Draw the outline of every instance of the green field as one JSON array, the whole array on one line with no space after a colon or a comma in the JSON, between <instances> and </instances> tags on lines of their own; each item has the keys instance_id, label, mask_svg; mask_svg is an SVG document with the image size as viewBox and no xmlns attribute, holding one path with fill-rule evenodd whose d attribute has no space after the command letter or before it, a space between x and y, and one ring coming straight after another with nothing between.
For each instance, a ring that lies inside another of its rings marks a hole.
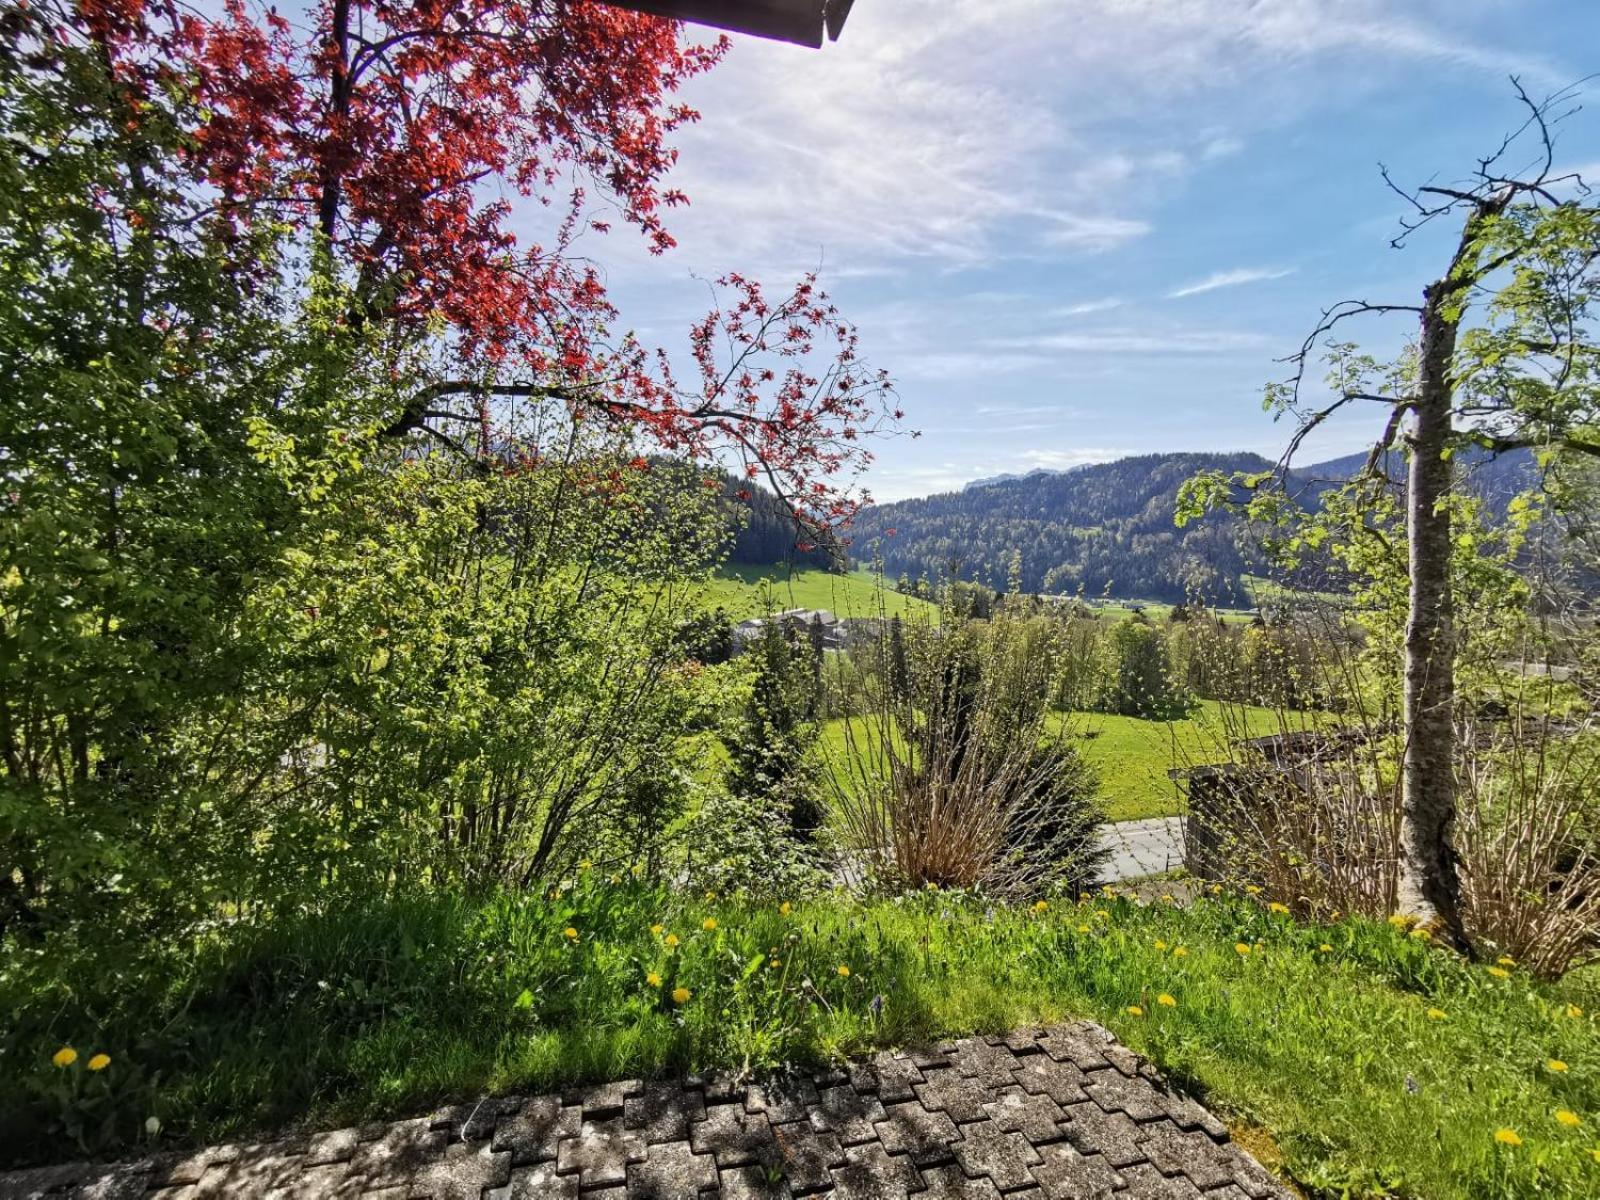
<instances>
[{"instance_id":1,"label":"green field","mask_svg":"<svg viewBox=\"0 0 1600 1200\"><path fill-rule=\"evenodd\" d=\"M1089 712L1066 713L1059 718L1081 737L1076 744L1098 773L1109 820L1119 821L1178 815L1184 811L1184 797L1166 772L1225 758L1228 740L1244 736L1260 736L1281 731L1280 714L1269 708L1230 706L1226 715L1220 702L1205 699L1189 719L1167 722ZM823 758L834 763L841 762L848 751L843 718L825 723L821 735ZM870 737L864 720L856 718L859 737Z\"/></svg>"},{"instance_id":2,"label":"green field","mask_svg":"<svg viewBox=\"0 0 1600 1200\"><path fill-rule=\"evenodd\" d=\"M1184 802L1181 792L1167 776L1167 771L1215 761L1225 756L1227 741L1240 736L1260 736L1281 731L1280 717L1273 709L1231 706L1225 716L1220 702L1205 699L1189 719L1167 722L1089 712L1075 713L1066 719L1085 737L1080 744L1085 757L1098 769L1110 820L1127 820L1181 814Z\"/></svg>"},{"instance_id":3,"label":"green field","mask_svg":"<svg viewBox=\"0 0 1600 1200\"><path fill-rule=\"evenodd\" d=\"M862 568L842 575L815 569L790 569L780 566L740 566L721 569L705 591L706 607L723 609L737 621L795 608L826 609L841 617L918 616L937 620L937 608L923 600L901 594L883 585L881 578Z\"/></svg>"}]
</instances>

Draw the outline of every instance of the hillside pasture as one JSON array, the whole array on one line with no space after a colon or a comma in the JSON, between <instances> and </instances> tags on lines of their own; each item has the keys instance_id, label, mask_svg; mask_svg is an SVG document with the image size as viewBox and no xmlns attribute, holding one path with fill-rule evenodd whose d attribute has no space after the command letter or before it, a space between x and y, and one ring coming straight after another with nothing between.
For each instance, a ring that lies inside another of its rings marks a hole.
<instances>
[{"instance_id":1,"label":"hillside pasture","mask_svg":"<svg viewBox=\"0 0 1600 1200\"><path fill-rule=\"evenodd\" d=\"M793 609L826 609L841 617L918 617L937 621L937 607L929 602L893 591L875 574L861 568L842 575L813 568L792 569L780 566L730 566L719 570L705 590L703 603L707 609L721 608L737 621Z\"/></svg>"}]
</instances>

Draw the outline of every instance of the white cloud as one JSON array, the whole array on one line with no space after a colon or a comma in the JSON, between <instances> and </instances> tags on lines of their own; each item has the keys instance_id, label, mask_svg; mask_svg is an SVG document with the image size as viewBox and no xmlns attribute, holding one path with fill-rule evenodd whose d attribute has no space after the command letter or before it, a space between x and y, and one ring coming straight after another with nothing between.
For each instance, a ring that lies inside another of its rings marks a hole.
<instances>
[{"instance_id":1,"label":"white cloud","mask_svg":"<svg viewBox=\"0 0 1600 1200\"><path fill-rule=\"evenodd\" d=\"M1062 450L1025 450L1019 456L1030 469L1064 470L1072 467L1093 463L1113 461L1128 455L1130 451L1118 448L1079 448Z\"/></svg>"},{"instance_id":2,"label":"white cloud","mask_svg":"<svg viewBox=\"0 0 1600 1200\"><path fill-rule=\"evenodd\" d=\"M1048 315L1066 317L1087 315L1111 310L1121 307L1125 302L1119 298L1112 297L1073 304L1051 310Z\"/></svg>"},{"instance_id":3,"label":"white cloud","mask_svg":"<svg viewBox=\"0 0 1600 1200\"><path fill-rule=\"evenodd\" d=\"M1078 354L1209 355L1260 351L1273 346L1273 340L1263 334L1239 331L1183 329L1119 329L1088 332L1065 332L1035 335L1030 337L997 339L993 344L1005 349Z\"/></svg>"},{"instance_id":4,"label":"white cloud","mask_svg":"<svg viewBox=\"0 0 1600 1200\"><path fill-rule=\"evenodd\" d=\"M1181 298L1205 293L1224 288L1283 278L1294 273L1294 268L1277 269L1257 268L1237 268L1217 272L1199 281L1182 286L1168 293L1168 298Z\"/></svg>"}]
</instances>

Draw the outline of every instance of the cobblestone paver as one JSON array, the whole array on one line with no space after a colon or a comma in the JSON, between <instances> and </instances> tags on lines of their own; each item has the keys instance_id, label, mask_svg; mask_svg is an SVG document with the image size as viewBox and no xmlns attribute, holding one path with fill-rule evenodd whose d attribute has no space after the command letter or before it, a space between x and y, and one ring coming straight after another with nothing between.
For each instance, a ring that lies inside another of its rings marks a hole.
<instances>
[{"instance_id":1,"label":"cobblestone paver","mask_svg":"<svg viewBox=\"0 0 1600 1200\"><path fill-rule=\"evenodd\" d=\"M443 1109L429 1117L114 1165L72 1164L0 1175L0 1197L199 1200L208 1197L332 1200L370 1196L390 1200L668 1200L703 1197L870 1198L1003 1197L1007 1200L1287 1199L1291 1194L1229 1138L1225 1127L1194 1101L1170 1090L1157 1073L1096 1025L1081 1023L902 1052L883 1052L842 1069L741 1081L725 1073L656 1084L633 1080L531 1098L497 1098Z\"/></svg>"}]
</instances>

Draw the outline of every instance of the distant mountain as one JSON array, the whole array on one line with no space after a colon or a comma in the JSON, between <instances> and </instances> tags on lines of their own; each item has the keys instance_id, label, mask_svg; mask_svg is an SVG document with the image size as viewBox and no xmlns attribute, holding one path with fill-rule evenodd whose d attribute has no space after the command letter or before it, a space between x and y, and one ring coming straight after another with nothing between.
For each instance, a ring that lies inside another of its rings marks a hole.
<instances>
[{"instance_id":1,"label":"distant mountain","mask_svg":"<svg viewBox=\"0 0 1600 1200\"><path fill-rule=\"evenodd\" d=\"M1275 466L1260 455L1242 452L1153 454L1055 471L1042 470L975 481L960 491L877 506L859 513L851 533L851 556L860 563L880 557L887 577L940 579L951 573L1008 590L1015 555L1023 591L1177 601L1195 593L1220 606L1243 606L1252 602L1243 576L1260 573L1264 566L1242 521L1219 513L1178 530L1172 521L1177 493L1182 482L1201 470L1255 473ZM1534 481L1536 466L1531 452L1521 451L1494 457L1475 451L1458 457L1467 485L1499 507ZM1363 452L1294 469L1290 488L1307 500L1361 472L1368 458ZM1397 482L1404 479L1404 459L1390 454L1382 465Z\"/></svg>"},{"instance_id":2,"label":"distant mountain","mask_svg":"<svg viewBox=\"0 0 1600 1200\"><path fill-rule=\"evenodd\" d=\"M1178 601L1194 590L1217 605L1249 604L1242 579L1256 565L1243 536L1243 523L1226 516L1175 528L1172 513L1181 482L1202 470L1261 472L1272 465L1256 454L1151 454L985 483L957 492L877 506L860 513L851 531L853 556L859 561L881 555L887 576L941 578L952 572L1006 591L1014 554L1020 557L1020 587L1029 592L1101 594Z\"/></svg>"}]
</instances>

